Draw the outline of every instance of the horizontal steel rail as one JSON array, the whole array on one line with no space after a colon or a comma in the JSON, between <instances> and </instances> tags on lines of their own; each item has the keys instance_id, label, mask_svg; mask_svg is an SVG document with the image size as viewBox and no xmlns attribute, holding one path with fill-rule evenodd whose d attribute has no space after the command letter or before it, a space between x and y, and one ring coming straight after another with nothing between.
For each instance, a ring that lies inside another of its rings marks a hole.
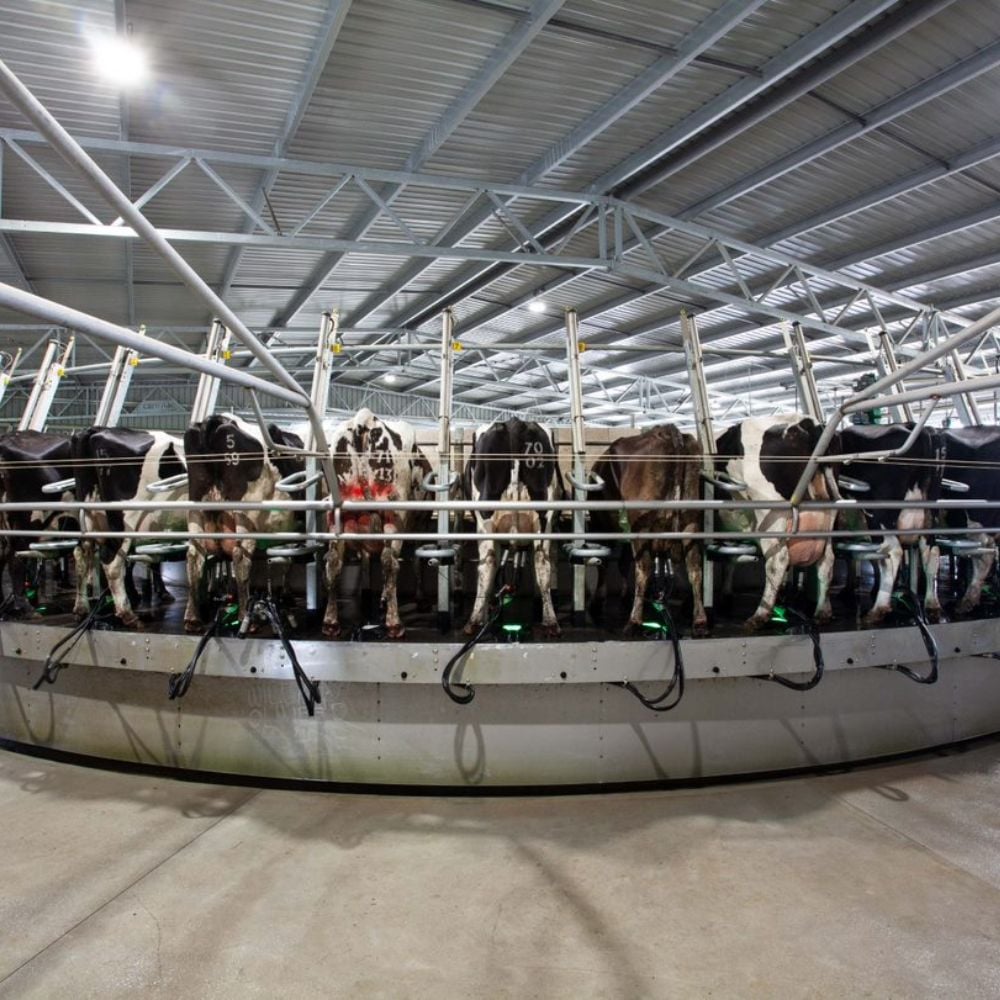
<instances>
[{"instance_id":1,"label":"horizontal steel rail","mask_svg":"<svg viewBox=\"0 0 1000 1000\"><path fill-rule=\"evenodd\" d=\"M868 510L922 509L937 510L1000 509L1000 501L960 500L905 500L867 501L849 500L810 501L795 505L790 501L740 500L522 501L424 500L420 501L364 500L343 501L337 508L344 512L453 511L506 511L519 512L572 511L576 510L591 511L763 510L785 512L834 511L847 513ZM81 511L201 511L208 512L331 511L334 506L328 500L249 501L152 501L148 500L94 501L13 502L4 505L4 511L73 513Z\"/></svg>"}]
</instances>

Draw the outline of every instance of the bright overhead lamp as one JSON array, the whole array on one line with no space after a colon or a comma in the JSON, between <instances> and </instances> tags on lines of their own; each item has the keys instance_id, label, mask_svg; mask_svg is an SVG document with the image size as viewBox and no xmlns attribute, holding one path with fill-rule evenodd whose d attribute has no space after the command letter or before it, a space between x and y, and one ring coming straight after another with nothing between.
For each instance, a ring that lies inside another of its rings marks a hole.
<instances>
[{"instance_id":1,"label":"bright overhead lamp","mask_svg":"<svg viewBox=\"0 0 1000 1000\"><path fill-rule=\"evenodd\" d=\"M527 307L530 312L535 313L542 313L546 312L547 308L545 301L539 298L534 298L529 302Z\"/></svg>"},{"instance_id":2,"label":"bright overhead lamp","mask_svg":"<svg viewBox=\"0 0 1000 1000\"><path fill-rule=\"evenodd\" d=\"M398 380L398 376L392 372L388 372L384 377L384 381L388 384L395 384Z\"/></svg>"},{"instance_id":3,"label":"bright overhead lamp","mask_svg":"<svg viewBox=\"0 0 1000 1000\"><path fill-rule=\"evenodd\" d=\"M147 56L144 50L134 44L129 38L112 34L93 34L89 39L92 55L92 64L96 73L102 80L122 89L137 87L149 78L149 68Z\"/></svg>"}]
</instances>

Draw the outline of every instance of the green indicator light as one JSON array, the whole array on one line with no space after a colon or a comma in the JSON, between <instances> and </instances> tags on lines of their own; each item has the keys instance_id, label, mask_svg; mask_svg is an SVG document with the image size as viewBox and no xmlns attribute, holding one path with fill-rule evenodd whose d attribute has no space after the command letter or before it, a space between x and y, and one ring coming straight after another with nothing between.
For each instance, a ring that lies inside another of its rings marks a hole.
<instances>
[{"instance_id":1,"label":"green indicator light","mask_svg":"<svg viewBox=\"0 0 1000 1000\"><path fill-rule=\"evenodd\" d=\"M502 630L509 633L516 633L520 632L524 627L520 624L502 624Z\"/></svg>"},{"instance_id":2,"label":"green indicator light","mask_svg":"<svg viewBox=\"0 0 1000 1000\"><path fill-rule=\"evenodd\" d=\"M776 606L772 613L772 621L777 623L788 624L787 612L785 608L781 606Z\"/></svg>"},{"instance_id":3,"label":"green indicator light","mask_svg":"<svg viewBox=\"0 0 1000 1000\"><path fill-rule=\"evenodd\" d=\"M666 626L662 623L654 621L645 621L641 623L643 628L657 631L666 630Z\"/></svg>"},{"instance_id":4,"label":"green indicator light","mask_svg":"<svg viewBox=\"0 0 1000 1000\"><path fill-rule=\"evenodd\" d=\"M652 605L654 609L660 612L664 611L664 606L662 602L656 601L651 601Z\"/></svg>"},{"instance_id":5,"label":"green indicator light","mask_svg":"<svg viewBox=\"0 0 1000 1000\"><path fill-rule=\"evenodd\" d=\"M502 600L502 606L506 607L512 603L514 599L512 595L505 595Z\"/></svg>"}]
</instances>

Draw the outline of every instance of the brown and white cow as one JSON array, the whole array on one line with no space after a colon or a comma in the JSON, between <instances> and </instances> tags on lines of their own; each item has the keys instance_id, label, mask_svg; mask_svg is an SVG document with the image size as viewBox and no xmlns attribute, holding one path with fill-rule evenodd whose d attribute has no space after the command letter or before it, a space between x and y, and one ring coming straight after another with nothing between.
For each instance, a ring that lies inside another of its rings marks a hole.
<instances>
[{"instance_id":1,"label":"brown and white cow","mask_svg":"<svg viewBox=\"0 0 1000 1000\"><path fill-rule=\"evenodd\" d=\"M797 414L749 418L725 431L717 440L716 469L747 488L732 494L733 500L788 502L822 431L821 427L809 417ZM784 510L757 509L752 511L719 511L719 523L724 530L770 532L779 536L759 540L759 545L765 561L765 587L756 611L745 623L747 630L756 630L770 621L787 570L791 567L817 566L818 589L815 618L818 623L829 622L833 615L829 595L835 559L831 539L805 539L792 532L793 516ZM830 472L821 467L808 485L806 500L826 500L837 497ZM835 516L833 511L802 512L798 520L800 532L825 531L833 529ZM831 452L840 450L835 440Z\"/></svg>"},{"instance_id":2,"label":"brown and white cow","mask_svg":"<svg viewBox=\"0 0 1000 1000\"><path fill-rule=\"evenodd\" d=\"M662 501L699 500L701 451L696 439L671 425L659 425L636 436L618 438L595 464L593 471L604 483L603 488L589 495L595 500ZM693 633L704 636L709 626L703 601L702 544L695 539L674 542L637 538L632 541L635 570L635 593L626 631L641 628L645 596L652 576L654 554L667 554L675 564L685 564L693 598ZM698 532L702 530L702 516L699 510L627 510L627 528L632 532ZM592 513L592 530L613 530L618 520L607 512Z\"/></svg>"},{"instance_id":3,"label":"brown and white cow","mask_svg":"<svg viewBox=\"0 0 1000 1000\"><path fill-rule=\"evenodd\" d=\"M551 501L562 498L563 488L551 436L539 424L513 418L480 428L474 437L471 454L464 476L464 492L469 499L488 501ZM474 515L480 533L497 532L551 533L557 512L477 510ZM484 539L479 544L479 563L476 600L464 632L474 634L484 623L496 576L498 543ZM560 635L551 593L552 570L551 541L534 541L533 545L536 583L541 596L543 615L543 630L551 637Z\"/></svg>"},{"instance_id":4,"label":"brown and white cow","mask_svg":"<svg viewBox=\"0 0 1000 1000\"><path fill-rule=\"evenodd\" d=\"M239 613L242 619L249 609L251 561L259 541L240 536L253 532L285 532L296 530L296 515L281 507L290 495L275 488L280 480L305 468L301 457L271 452L264 441L258 429L230 413L214 415L189 427L184 438L191 501L259 501L274 504L266 509L255 511L190 511L187 527L192 536L187 559L189 597L185 615L185 628L190 632L200 631L202 626L198 610L198 598L207 556L218 555L231 560L238 593ZM302 438L271 424L267 430L275 444L302 449ZM205 532L226 532L232 536L221 540L198 537Z\"/></svg>"},{"instance_id":5,"label":"brown and white cow","mask_svg":"<svg viewBox=\"0 0 1000 1000\"><path fill-rule=\"evenodd\" d=\"M421 485L432 468L417 446L415 429L407 423L380 419L364 407L355 416L339 425L331 435L334 464L342 499L350 501L406 501L427 499ZM360 552L363 559L379 555L382 568L382 600L385 606L385 624L390 638L401 638L406 632L399 613L397 587L402 541L391 536L413 529L418 516L411 510L350 511L343 521L343 531L371 536L360 542L333 541L328 548L326 567L327 604L322 627L324 635L335 639L342 631L337 604L337 588L348 545Z\"/></svg>"}]
</instances>

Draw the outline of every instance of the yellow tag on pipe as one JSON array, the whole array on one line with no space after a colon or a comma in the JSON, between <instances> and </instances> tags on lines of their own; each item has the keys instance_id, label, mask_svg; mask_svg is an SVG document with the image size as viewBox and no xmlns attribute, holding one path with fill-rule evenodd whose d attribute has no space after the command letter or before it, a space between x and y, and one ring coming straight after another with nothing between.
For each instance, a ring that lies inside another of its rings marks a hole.
<instances>
[{"instance_id":1,"label":"yellow tag on pipe","mask_svg":"<svg viewBox=\"0 0 1000 1000\"><path fill-rule=\"evenodd\" d=\"M587 349L587 343L582 341L578 341L578 353L583 354Z\"/></svg>"},{"instance_id":2,"label":"yellow tag on pipe","mask_svg":"<svg viewBox=\"0 0 1000 1000\"><path fill-rule=\"evenodd\" d=\"M452 345L453 351L459 352L463 350L463 345L458 341L453 341Z\"/></svg>"}]
</instances>

